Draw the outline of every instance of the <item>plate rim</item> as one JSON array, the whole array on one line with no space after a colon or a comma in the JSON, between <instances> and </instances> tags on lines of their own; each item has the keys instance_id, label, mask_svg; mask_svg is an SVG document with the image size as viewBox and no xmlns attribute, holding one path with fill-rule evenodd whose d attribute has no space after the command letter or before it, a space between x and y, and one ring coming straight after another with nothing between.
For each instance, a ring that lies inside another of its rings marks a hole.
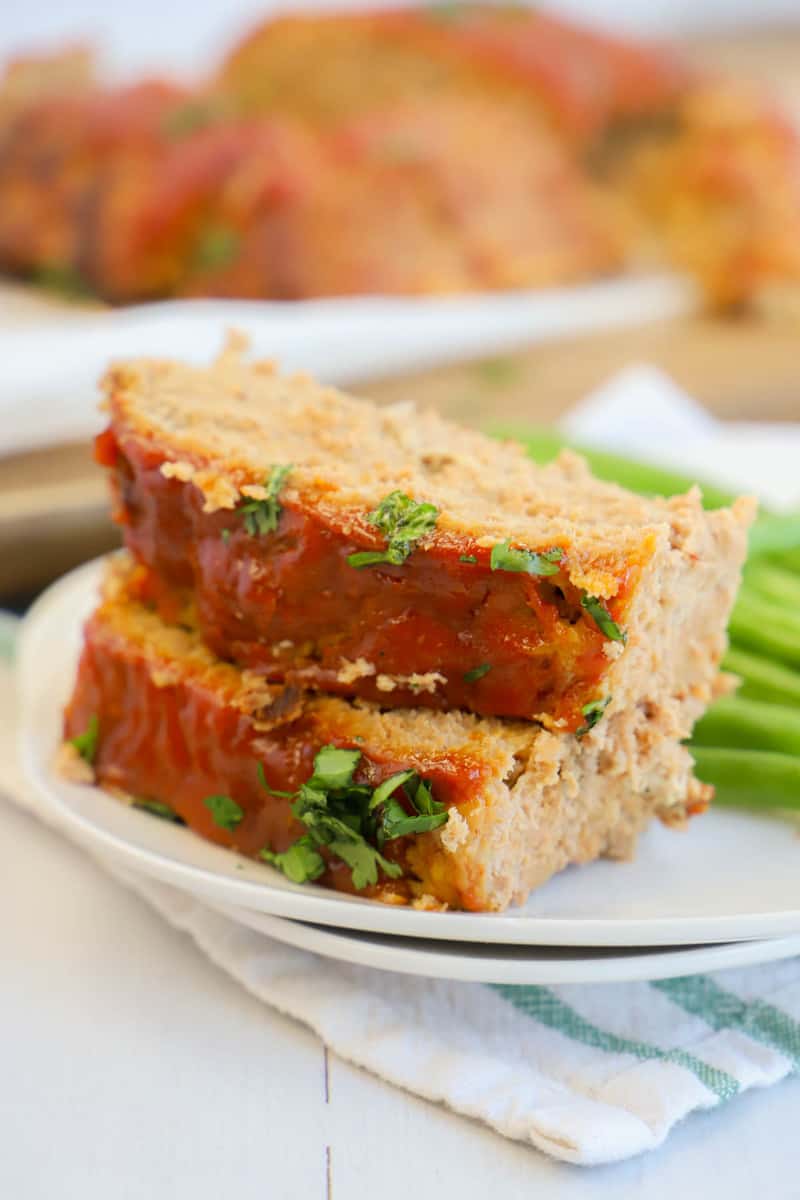
<instances>
[{"instance_id":1,"label":"plate rim","mask_svg":"<svg viewBox=\"0 0 800 1200\"><path fill-rule=\"evenodd\" d=\"M79 840L139 871L207 899L291 919L381 934L510 945L576 947L695 946L699 944L775 939L800 932L800 909L709 917L602 918L538 917L507 913L424 912L288 883L270 884L266 865L264 883L221 875L208 868L180 860L171 854L132 844L75 810L63 793L44 754L37 747L29 711L36 693L36 672L27 669L38 644L64 631L65 617L74 621L78 599L83 607L96 590L104 558L80 566L51 585L36 601L23 622L18 648L17 675L21 705L19 747L22 769L39 797L58 818L70 826ZM187 830L185 836L198 837Z\"/></svg>"},{"instance_id":2,"label":"plate rim","mask_svg":"<svg viewBox=\"0 0 800 1200\"><path fill-rule=\"evenodd\" d=\"M264 936L338 962L417 977L475 983L550 986L651 981L778 961L800 954L800 933L785 937L667 948L647 947L627 955L617 954L578 953L589 948L563 947L577 952L565 959L532 955L521 958L499 953L477 959L459 948L465 943L452 943L457 952L445 955L440 948L442 940L434 939L424 946L408 946L409 939L385 935L352 936L355 931L316 925L234 906L214 904L214 909L224 916ZM555 950L559 947L538 947L543 950Z\"/></svg>"}]
</instances>

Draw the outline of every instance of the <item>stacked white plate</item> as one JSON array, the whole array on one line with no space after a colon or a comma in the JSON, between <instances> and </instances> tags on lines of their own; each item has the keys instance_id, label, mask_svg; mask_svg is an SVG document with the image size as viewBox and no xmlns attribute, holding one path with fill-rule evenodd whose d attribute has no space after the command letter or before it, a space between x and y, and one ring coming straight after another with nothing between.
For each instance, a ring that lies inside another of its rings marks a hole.
<instances>
[{"instance_id":1,"label":"stacked white plate","mask_svg":"<svg viewBox=\"0 0 800 1200\"><path fill-rule=\"evenodd\" d=\"M186 830L119 803L97 788L69 784L54 774L51 762L60 737L63 705L69 694L79 653L81 625L96 601L101 565L95 562L60 580L37 603L26 620L18 659L22 710L21 748L25 770L43 805L74 836L95 853L191 893L244 924L282 941L353 963L414 974L485 982L556 983L662 978L781 958L800 952L800 844L797 827L787 819L721 809L710 812L683 834L654 825L642 838L635 861L626 864L603 862L568 870L534 894L526 906L502 914L436 913L389 906L288 882L278 871L207 843Z\"/></svg>"}]
</instances>

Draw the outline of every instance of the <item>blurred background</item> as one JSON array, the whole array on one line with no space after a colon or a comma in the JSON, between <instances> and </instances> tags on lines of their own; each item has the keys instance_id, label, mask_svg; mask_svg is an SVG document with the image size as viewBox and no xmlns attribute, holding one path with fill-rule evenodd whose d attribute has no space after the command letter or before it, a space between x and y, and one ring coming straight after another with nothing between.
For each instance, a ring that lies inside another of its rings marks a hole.
<instances>
[{"instance_id":1,"label":"blurred background","mask_svg":"<svg viewBox=\"0 0 800 1200\"><path fill-rule=\"evenodd\" d=\"M548 28L545 53L527 24L518 45L456 5L422 10L439 40L413 42L419 62L462 56L445 105L423 68L390 110L364 102L333 123L318 80L333 68L327 43L271 42L250 61L228 54L276 9L256 0L235 4L204 0L112 5L95 0L30 1L7 9L0 25L0 65L13 63L0 106L0 350L20 335L40 334L44 364L51 335L72 327L75 339L95 337L109 306L172 298L266 299L300 307L315 296L539 290L556 317L488 352L478 337L472 352L437 367L429 346L421 371L410 348L406 362L361 373L351 386L383 403L411 396L473 425L556 423L576 402L632 363L654 363L719 418L777 421L800 419L800 153L800 11L797 0L591 3L581 0L536 6L547 16L633 40L634 60L616 58L604 41L586 43ZM68 430L24 449L0 443L0 600L20 608L53 576L114 544L103 485L84 433L71 437ZM58 53L75 44L94 48L102 89L164 74L189 91L157 99L162 142L138 167L142 132L114 134L126 147L124 172L112 137L94 157L86 151L85 126L109 107L103 98L88 117L71 68L57 88ZM586 285L656 272L690 283L692 300L635 310L611 329L603 318L603 292L593 293L595 318L557 319ZM271 120L276 113L292 127L232 158L218 150L238 121ZM539 89L545 118L534 123L538 149L523 168L519 96ZM181 187L181 218L154 257L140 237L169 206ZM258 190L281 214L266 227L241 200ZM186 178L216 137L214 166L191 196ZM378 58L361 47L344 65L356 82L368 66L373 87ZM433 229L418 213L422 196L448 216ZM284 14L365 6L318 3L281 6ZM262 178L264 160L282 163L280 180ZM437 264L427 273L407 274L409 261ZM29 115L46 92L50 117ZM583 119L609 101L604 124ZM283 91L263 82L284 70ZM282 269L267 272L264 244ZM31 54L37 58L33 75L18 68ZM225 261L232 239L240 249L237 262ZM382 42L387 73L398 67ZM74 260L61 247L79 238Z\"/></svg>"}]
</instances>

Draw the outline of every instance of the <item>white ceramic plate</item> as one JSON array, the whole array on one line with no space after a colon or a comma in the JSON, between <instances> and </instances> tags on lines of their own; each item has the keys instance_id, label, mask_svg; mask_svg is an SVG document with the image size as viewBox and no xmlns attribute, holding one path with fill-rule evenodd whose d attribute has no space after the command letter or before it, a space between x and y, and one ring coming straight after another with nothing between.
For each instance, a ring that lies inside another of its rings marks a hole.
<instances>
[{"instance_id":1,"label":"white ceramic plate","mask_svg":"<svg viewBox=\"0 0 800 1200\"><path fill-rule=\"evenodd\" d=\"M504 914L425 913L292 884L273 868L238 857L191 834L110 799L102 790L67 783L52 772L51 761L60 736L62 706L69 693L77 659L82 621L94 604L101 566L94 562L65 577L38 600L25 623L20 647L21 747L24 767L33 786L84 843L123 863L214 902L326 925L414 937L531 946L628 946L685 945L787 936L800 933L800 842L795 827L784 819L719 809L694 822L685 834L654 825L642 839L636 859L630 863L600 862L566 871L534 894L527 905Z\"/></svg>"},{"instance_id":2,"label":"white ceramic plate","mask_svg":"<svg viewBox=\"0 0 800 1200\"><path fill-rule=\"evenodd\" d=\"M665 319L692 311L697 307L697 290L689 281L672 275L614 278L580 286L445 298L406 298L367 297L287 302L221 300L171 301L113 310L74 312L57 321L50 317L25 329L0 329L0 455L87 438L99 429L97 381L111 359L141 355L206 363L220 350L226 330L234 327L248 334L255 355L277 359L285 371L305 369L330 384L341 384L493 354L557 337Z\"/></svg>"},{"instance_id":3,"label":"white ceramic plate","mask_svg":"<svg viewBox=\"0 0 800 1200\"><path fill-rule=\"evenodd\" d=\"M603 983L661 979L774 961L800 954L800 935L782 938L707 945L687 948L641 949L507 946L458 941L451 942L338 929L272 916L249 909L214 905L223 915L258 932L292 946L355 965L432 978L488 983L553 985L575 983Z\"/></svg>"}]
</instances>

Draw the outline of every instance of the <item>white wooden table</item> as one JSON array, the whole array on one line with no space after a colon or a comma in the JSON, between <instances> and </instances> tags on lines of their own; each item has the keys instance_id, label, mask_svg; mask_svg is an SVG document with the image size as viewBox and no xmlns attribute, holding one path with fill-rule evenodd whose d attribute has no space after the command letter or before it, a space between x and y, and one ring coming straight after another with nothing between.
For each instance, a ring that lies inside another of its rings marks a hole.
<instances>
[{"instance_id":1,"label":"white wooden table","mask_svg":"<svg viewBox=\"0 0 800 1200\"><path fill-rule=\"evenodd\" d=\"M527 1196L614 1200L706 1200L798 1197L797 1119L800 1112L800 1079L733 1102L726 1111L692 1117L661 1151L614 1167L587 1169L559 1165L472 1122L402 1093L328 1054L314 1034L264 1007L207 961L188 938L175 932L74 847L0 800L0 1197L5 1200L359 1200L375 1192L384 1200L504 1200Z\"/></svg>"}]
</instances>

